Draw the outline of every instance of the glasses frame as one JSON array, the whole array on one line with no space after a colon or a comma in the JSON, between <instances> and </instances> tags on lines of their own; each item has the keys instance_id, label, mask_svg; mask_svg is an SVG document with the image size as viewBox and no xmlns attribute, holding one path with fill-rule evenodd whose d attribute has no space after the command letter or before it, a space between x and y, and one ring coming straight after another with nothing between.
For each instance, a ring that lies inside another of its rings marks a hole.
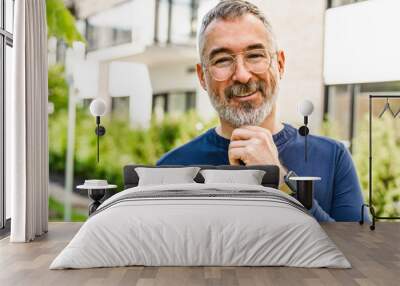
<instances>
[{"instance_id":1,"label":"glasses frame","mask_svg":"<svg viewBox=\"0 0 400 286\"><path fill-rule=\"evenodd\" d=\"M219 81L225 81L232 77L232 76L235 72L237 67L237 56L243 54L254 51L262 50L267 54L269 55L269 61L267 65L266 66L265 71L261 72L255 72L248 68L244 60L244 65L247 71L254 74L261 74L267 71L270 67L272 63L274 57L278 55L278 51L269 51L265 49L260 48L256 49L248 50L236 53L229 53L229 54L233 59L233 63L232 72L230 76L229 76L225 79L217 79L210 70L211 61L209 60L204 64L203 65L204 70L208 70L210 74L214 80Z\"/></svg>"}]
</instances>

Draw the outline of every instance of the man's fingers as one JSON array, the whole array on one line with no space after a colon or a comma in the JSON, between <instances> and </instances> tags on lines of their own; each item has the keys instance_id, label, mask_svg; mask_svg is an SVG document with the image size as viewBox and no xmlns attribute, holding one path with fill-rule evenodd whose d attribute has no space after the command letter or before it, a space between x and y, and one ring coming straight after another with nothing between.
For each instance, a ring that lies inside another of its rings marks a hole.
<instances>
[{"instance_id":1,"label":"man's fingers","mask_svg":"<svg viewBox=\"0 0 400 286\"><path fill-rule=\"evenodd\" d=\"M268 137L273 138L272 133L268 129L257 126L246 125L246 126L239 127L241 128L255 132L260 132L266 134Z\"/></svg>"},{"instance_id":2,"label":"man's fingers","mask_svg":"<svg viewBox=\"0 0 400 286\"><path fill-rule=\"evenodd\" d=\"M245 125L240 127L240 128L246 129L254 131L271 132L267 129L259 126L249 125Z\"/></svg>"},{"instance_id":3,"label":"man's fingers","mask_svg":"<svg viewBox=\"0 0 400 286\"><path fill-rule=\"evenodd\" d=\"M247 129L240 128L236 128L232 133L231 140L231 142L239 140L245 140L256 139L258 143L262 142L266 142L269 146L274 144L273 138L271 134L267 132L255 131Z\"/></svg>"},{"instance_id":4,"label":"man's fingers","mask_svg":"<svg viewBox=\"0 0 400 286\"><path fill-rule=\"evenodd\" d=\"M248 146L252 144L258 144L259 142L259 140L255 138L251 138L253 139L245 140L235 140L230 142L229 147L230 148L240 148Z\"/></svg>"},{"instance_id":5,"label":"man's fingers","mask_svg":"<svg viewBox=\"0 0 400 286\"><path fill-rule=\"evenodd\" d=\"M231 141L236 140L247 140L258 136L258 133L251 130L240 128L236 128L238 129L233 130L231 137Z\"/></svg>"},{"instance_id":6,"label":"man's fingers","mask_svg":"<svg viewBox=\"0 0 400 286\"><path fill-rule=\"evenodd\" d=\"M244 162L245 164L245 149L243 148L230 148L228 151L228 155L230 164L233 165L240 165L240 160Z\"/></svg>"}]
</instances>

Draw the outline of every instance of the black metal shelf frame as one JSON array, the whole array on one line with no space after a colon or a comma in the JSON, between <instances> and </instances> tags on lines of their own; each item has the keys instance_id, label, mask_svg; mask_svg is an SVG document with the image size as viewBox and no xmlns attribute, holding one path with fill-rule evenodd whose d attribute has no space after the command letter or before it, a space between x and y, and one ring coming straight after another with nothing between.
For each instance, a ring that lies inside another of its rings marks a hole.
<instances>
[{"instance_id":1,"label":"black metal shelf frame","mask_svg":"<svg viewBox=\"0 0 400 286\"><path fill-rule=\"evenodd\" d=\"M361 208L361 219L359 223L362 224L364 223L364 211L365 207L368 207L372 218L372 224L370 225L370 229L373 230L375 229L375 224L377 219L382 220L391 220L400 219L400 217L385 217L377 216L373 205L372 190L372 142L373 144L372 137L372 103L373 99L378 98L383 98L387 99L396 98L400 98L400 95L371 95L370 93L369 98L369 204L363 204Z\"/></svg>"}]
</instances>

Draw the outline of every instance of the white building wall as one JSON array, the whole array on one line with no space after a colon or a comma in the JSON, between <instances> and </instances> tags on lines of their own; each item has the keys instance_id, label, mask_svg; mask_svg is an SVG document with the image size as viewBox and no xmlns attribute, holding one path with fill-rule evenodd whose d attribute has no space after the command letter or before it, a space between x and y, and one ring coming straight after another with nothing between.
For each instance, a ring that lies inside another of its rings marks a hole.
<instances>
[{"instance_id":1,"label":"white building wall","mask_svg":"<svg viewBox=\"0 0 400 286\"><path fill-rule=\"evenodd\" d=\"M196 109L201 116L206 120L212 119L212 118L217 116L217 113L211 104L208 93L204 90L200 84L200 83L197 84L196 95Z\"/></svg>"},{"instance_id":2,"label":"white building wall","mask_svg":"<svg viewBox=\"0 0 400 286\"><path fill-rule=\"evenodd\" d=\"M110 97L122 97L129 96L129 112L130 122L132 127L139 127L148 128L151 118L152 95L153 93L147 66L143 64L139 64L114 61L109 66L109 81L108 88Z\"/></svg>"},{"instance_id":3,"label":"white building wall","mask_svg":"<svg viewBox=\"0 0 400 286\"><path fill-rule=\"evenodd\" d=\"M67 49L65 67L66 65L66 71L67 79L73 79L73 87L78 97L83 98L94 98L100 96L99 85L101 83L100 78L99 62L85 59L85 48L83 43L76 42L71 49Z\"/></svg>"},{"instance_id":4,"label":"white building wall","mask_svg":"<svg viewBox=\"0 0 400 286\"><path fill-rule=\"evenodd\" d=\"M259 5L270 19L274 30L277 37L280 48L284 50L286 55L286 67L285 74L282 79L280 93L278 99L278 114L282 121L298 126L302 123L302 118L297 111L298 102L306 98L310 100L314 103L314 111L310 118L310 128L312 132L319 132L323 117L323 57L324 17L326 1L316 0L282 0L278 1L270 0L263 0Z\"/></svg>"},{"instance_id":5,"label":"white building wall","mask_svg":"<svg viewBox=\"0 0 400 286\"><path fill-rule=\"evenodd\" d=\"M181 63L180 62L172 64L166 64L149 67L152 87L154 93L159 93L171 91L176 90L196 90L197 78L196 74L192 72L188 72L189 69L193 68L195 62L185 62Z\"/></svg>"},{"instance_id":6,"label":"white building wall","mask_svg":"<svg viewBox=\"0 0 400 286\"><path fill-rule=\"evenodd\" d=\"M73 1L76 6L78 14L78 18L85 18L96 13L109 9L114 6L119 4L123 4L127 0L73 0ZM155 1L153 0L146 0L149 1Z\"/></svg>"}]
</instances>

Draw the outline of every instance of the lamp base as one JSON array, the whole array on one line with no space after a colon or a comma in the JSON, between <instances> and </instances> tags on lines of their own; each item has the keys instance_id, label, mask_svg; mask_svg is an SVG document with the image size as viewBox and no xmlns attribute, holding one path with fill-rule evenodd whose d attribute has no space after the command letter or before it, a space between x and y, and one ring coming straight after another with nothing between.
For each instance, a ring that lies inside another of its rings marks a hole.
<instances>
[{"instance_id":1,"label":"lamp base","mask_svg":"<svg viewBox=\"0 0 400 286\"><path fill-rule=\"evenodd\" d=\"M96 135L101 136L105 135L106 131L105 127L104 127L100 125L98 125L95 130Z\"/></svg>"}]
</instances>

